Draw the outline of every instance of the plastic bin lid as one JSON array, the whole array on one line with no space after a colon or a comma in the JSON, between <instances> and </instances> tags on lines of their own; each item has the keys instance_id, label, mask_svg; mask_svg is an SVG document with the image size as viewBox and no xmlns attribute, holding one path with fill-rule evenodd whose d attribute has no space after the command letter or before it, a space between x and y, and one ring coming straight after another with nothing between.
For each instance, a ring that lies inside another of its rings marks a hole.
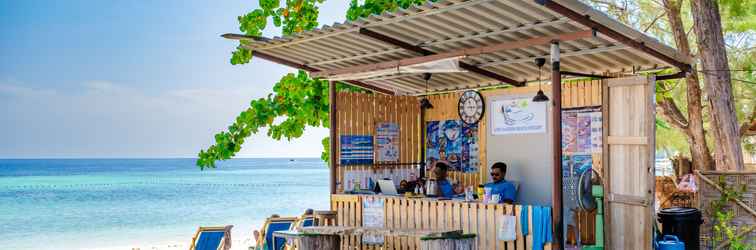
<instances>
[{"instance_id":1,"label":"plastic bin lid","mask_svg":"<svg viewBox=\"0 0 756 250\"><path fill-rule=\"evenodd\" d=\"M695 208L683 207L672 207L674 208L670 208L662 209L659 213L660 216L700 216L701 212L697 209Z\"/></svg>"}]
</instances>

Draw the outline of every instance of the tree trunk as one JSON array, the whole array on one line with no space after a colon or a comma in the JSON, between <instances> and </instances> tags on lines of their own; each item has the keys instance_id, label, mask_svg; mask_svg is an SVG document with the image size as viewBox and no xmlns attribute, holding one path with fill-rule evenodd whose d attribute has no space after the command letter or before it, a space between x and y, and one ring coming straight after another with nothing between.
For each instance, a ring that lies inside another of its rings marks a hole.
<instances>
[{"instance_id":1,"label":"tree trunk","mask_svg":"<svg viewBox=\"0 0 756 250\"><path fill-rule=\"evenodd\" d=\"M691 9L694 22L694 30L697 38L699 51L706 88L711 104L711 127L715 132L715 147L721 158L721 162L717 162L716 170L743 170L744 166L739 129L735 110L728 62L722 30L718 4L716 0L691 0Z\"/></svg>"},{"instance_id":2,"label":"tree trunk","mask_svg":"<svg viewBox=\"0 0 756 250\"><path fill-rule=\"evenodd\" d=\"M706 143L705 134L703 126L703 119L701 91L697 74L694 67L692 72L686 76L687 98L688 121L686 134L690 145L690 150L693 161L694 169L703 170L712 170L714 167L714 162L712 158L711 153ZM691 57L692 56L687 35L685 31L680 13L681 5L680 1L676 0L665 0L664 3L670 27L678 49L683 55Z\"/></svg>"}]
</instances>

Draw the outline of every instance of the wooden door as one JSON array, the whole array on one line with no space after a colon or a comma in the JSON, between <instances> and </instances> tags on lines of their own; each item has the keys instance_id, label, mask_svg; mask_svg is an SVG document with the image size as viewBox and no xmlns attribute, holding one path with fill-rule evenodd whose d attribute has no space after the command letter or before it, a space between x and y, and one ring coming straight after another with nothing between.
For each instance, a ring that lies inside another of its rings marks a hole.
<instances>
[{"instance_id":1,"label":"wooden door","mask_svg":"<svg viewBox=\"0 0 756 250\"><path fill-rule=\"evenodd\" d=\"M604 83L604 126L605 164L604 171L606 234L608 249L652 249L652 230L655 217L653 204L655 183L654 178L655 122L655 104L654 100L655 82L654 77L636 76L630 77L607 79Z\"/></svg>"}]
</instances>

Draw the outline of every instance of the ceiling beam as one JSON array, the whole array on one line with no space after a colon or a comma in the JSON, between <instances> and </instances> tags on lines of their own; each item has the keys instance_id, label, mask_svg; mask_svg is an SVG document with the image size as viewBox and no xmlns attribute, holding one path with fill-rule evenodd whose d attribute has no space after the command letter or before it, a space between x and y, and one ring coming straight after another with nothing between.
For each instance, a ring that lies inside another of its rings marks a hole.
<instances>
[{"instance_id":1,"label":"ceiling beam","mask_svg":"<svg viewBox=\"0 0 756 250\"><path fill-rule=\"evenodd\" d=\"M416 45L413 45L395 38L361 27L358 33L382 42L387 43L425 56L437 54L434 52ZM518 87L526 85L523 83L510 78L491 71L486 70L476 66L463 62L459 62L459 66L464 69L492 79Z\"/></svg>"},{"instance_id":2,"label":"ceiling beam","mask_svg":"<svg viewBox=\"0 0 756 250\"><path fill-rule=\"evenodd\" d=\"M314 78L313 74L321 71L311 67L307 65L294 62L271 55L263 52L257 51L252 51L253 57L257 57L263 59L280 64L310 72L312 77ZM369 84L354 80L348 80L344 83L358 87L380 93L389 95L393 95L394 91L389 90L374 86Z\"/></svg>"},{"instance_id":3,"label":"ceiling beam","mask_svg":"<svg viewBox=\"0 0 756 250\"><path fill-rule=\"evenodd\" d=\"M630 37L591 19L591 16L587 15L583 15L552 0L534 0L534 1L555 12L569 18L574 21L592 29L619 42L628 46L642 51L652 56L677 67L684 71L688 72L691 68L690 64L687 63L666 55L648 46L642 41L637 41Z\"/></svg>"},{"instance_id":4,"label":"ceiling beam","mask_svg":"<svg viewBox=\"0 0 756 250\"><path fill-rule=\"evenodd\" d=\"M522 40L509 42L504 42L475 48L461 49L453 51L417 57L371 64L367 64L330 70L321 71L313 74L317 77L327 77L336 75L371 71L387 69L429 62L455 57L474 56L482 54L494 53L499 51L523 48L548 44L554 41L569 41L594 37L594 32L591 30L584 30L575 32L565 33Z\"/></svg>"}]
</instances>

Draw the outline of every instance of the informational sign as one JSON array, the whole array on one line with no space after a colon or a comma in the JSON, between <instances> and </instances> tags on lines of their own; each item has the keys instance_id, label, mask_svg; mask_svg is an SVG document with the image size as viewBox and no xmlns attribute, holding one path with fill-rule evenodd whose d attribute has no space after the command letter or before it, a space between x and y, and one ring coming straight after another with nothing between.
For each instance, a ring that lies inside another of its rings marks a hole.
<instances>
[{"instance_id":1,"label":"informational sign","mask_svg":"<svg viewBox=\"0 0 756 250\"><path fill-rule=\"evenodd\" d=\"M385 221L384 200L379 198L378 199L371 197L366 197L363 201L363 216L362 220L364 228L382 228L385 226L384 221ZM384 239L383 235L378 235L364 234L362 238L364 244L384 244Z\"/></svg>"},{"instance_id":2,"label":"informational sign","mask_svg":"<svg viewBox=\"0 0 756 250\"><path fill-rule=\"evenodd\" d=\"M377 151L376 162L397 162L399 159L400 150L399 145L399 125L396 123L378 123L376 126L376 141Z\"/></svg>"},{"instance_id":3,"label":"informational sign","mask_svg":"<svg viewBox=\"0 0 756 250\"><path fill-rule=\"evenodd\" d=\"M562 149L565 154L581 154L602 153L602 113L597 108L586 108L588 109L567 110L562 112Z\"/></svg>"},{"instance_id":4,"label":"informational sign","mask_svg":"<svg viewBox=\"0 0 756 250\"><path fill-rule=\"evenodd\" d=\"M368 135L341 135L340 140L341 145L340 148L341 151L340 156L340 165L373 164L373 137Z\"/></svg>"},{"instance_id":5,"label":"informational sign","mask_svg":"<svg viewBox=\"0 0 756 250\"><path fill-rule=\"evenodd\" d=\"M546 126L547 102L532 102L532 98L519 98L517 99L498 100L492 101L491 115L492 135L522 134L537 133L546 133Z\"/></svg>"}]
</instances>

